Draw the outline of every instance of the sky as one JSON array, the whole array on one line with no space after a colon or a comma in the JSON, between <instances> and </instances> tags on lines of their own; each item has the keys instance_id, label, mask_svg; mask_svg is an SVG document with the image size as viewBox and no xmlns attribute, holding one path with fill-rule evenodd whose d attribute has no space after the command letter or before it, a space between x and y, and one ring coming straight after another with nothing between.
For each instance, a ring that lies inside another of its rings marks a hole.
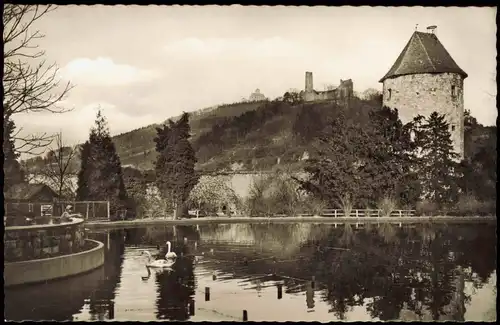
<instances>
[{"instance_id":1,"label":"sky","mask_svg":"<svg viewBox=\"0 0 500 325\"><path fill-rule=\"evenodd\" d=\"M423 32L428 25L437 25L436 34L457 63L469 76L465 81L465 106L481 124L496 125L496 8L435 8L342 7L142 6L62 6L38 21L36 27L47 36L37 43L46 53L46 61L58 63L60 80L70 82L75 86L61 104L73 111L62 114L33 113L15 116L16 125L23 127L23 133L62 132L67 145L86 141L99 107L107 118L112 136L154 123L160 123L185 111L189 112L223 103L232 103L248 97L257 88L272 100L291 88L304 89L305 70L313 72L315 89L322 91L327 84L338 85L341 79L353 79L355 92L362 92L368 88L383 89L379 79L389 70L416 28Z\"/></svg>"}]
</instances>

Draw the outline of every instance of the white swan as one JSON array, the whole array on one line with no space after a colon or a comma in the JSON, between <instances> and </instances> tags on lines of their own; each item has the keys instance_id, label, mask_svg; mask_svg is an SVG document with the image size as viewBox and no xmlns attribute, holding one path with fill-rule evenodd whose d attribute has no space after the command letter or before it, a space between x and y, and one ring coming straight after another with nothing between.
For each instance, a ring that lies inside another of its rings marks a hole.
<instances>
[{"instance_id":1,"label":"white swan","mask_svg":"<svg viewBox=\"0 0 500 325\"><path fill-rule=\"evenodd\" d=\"M175 259L162 259L154 260L153 257L149 251L142 251L141 255L142 254L146 254L148 256L149 260L147 264L146 263L146 267L157 268L169 268L173 266L175 262Z\"/></svg>"},{"instance_id":2,"label":"white swan","mask_svg":"<svg viewBox=\"0 0 500 325\"><path fill-rule=\"evenodd\" d=\"M171 251L171 245L170 241L168 241L166 242L167 248L168 250L166 255L165 256L166 259L168 260L177 258L177 256L175 252Z\"/></svg>"}]
</instances>

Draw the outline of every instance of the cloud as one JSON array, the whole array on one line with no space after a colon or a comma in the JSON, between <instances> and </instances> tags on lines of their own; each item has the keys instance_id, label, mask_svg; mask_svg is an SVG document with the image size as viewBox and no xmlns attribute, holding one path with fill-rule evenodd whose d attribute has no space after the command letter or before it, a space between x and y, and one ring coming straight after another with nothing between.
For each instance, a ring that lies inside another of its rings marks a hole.
<instances>
[{"instance_id":1,"label":"cloud","mask_svg":"<svg viewBox=\"0 0 500 325\"><path fill-rule=\"evenodd\" d=\"M304 56L307 50L296 43L279 37L274 37L265 39L243 38L207 38L203 39L197 38L186 38L172 42L163 47L166 54L173 57L184 58L196 57L199 58L232 58L271 58Z\"/></svg>"},{"instance_id":2,"label":"cloud","mask_svg":"<svg viewBox=\"0 0 500 325\"><path fill-rule=\"evenodd\" d=\"M102 114L106 117L111 135L115 135L158 122L159 117L148 114L139 115L139 114L130 115L122 111L116 106L107 102L96 102L87 104L74 104L75 109L69 112L61 114L34 113L30 114L20 114L15 116L16 125L22 125L24 132L28 130L30 134L37 133L51 133L62 132L64 141L71 145L83 142L88 138L89 132L94 123L98 109L101 109Z\"/></svg>"},{"instance_id":3,"label":"cloud","mask_svg":"<svg viewBox=\"0 0 500 325\"><path fill-rule=\"evenodd\" d=\"M78 58L71 61L61 69L60 76L64 79L68 80L77 85L90 86L120 86L138 82L150 81L159 77L157 73L153 71L140 69L130 65L114 63L112 59L108 58L99 57L94 60L86 58Z\"/></svg>"}]
</instances>

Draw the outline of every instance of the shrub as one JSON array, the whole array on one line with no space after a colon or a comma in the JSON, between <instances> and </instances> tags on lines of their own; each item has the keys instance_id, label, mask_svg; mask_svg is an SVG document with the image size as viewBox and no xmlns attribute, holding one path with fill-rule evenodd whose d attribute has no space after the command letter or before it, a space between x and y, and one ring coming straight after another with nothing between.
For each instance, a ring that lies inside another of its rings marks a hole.
<instances>
[{"instance_id":1,"label":"shrub","mask_svg":"<svg viewBox=\"0 0 500 325\"><path fill-rule=\"evenodd\" d=\"M493 213L494 214L496 210L496 201L483 202L476 199L476 197L469 195L462 195L459 199L453 212L453 214L460 216L478 216L476 215L483 216L488 215Z\"/></svg>"},{"instance_id":2,"label":"shrub","mask_svg":"<svg viewBox=\"0 0 500 325\"><path fill-rule=\"evenodd\" d=\"M418 202L416 205L416 214L420 216L432 216L436 215L439 211L439 205L436 203L429 200L425 200Z\"/></svg>"},{"instance_id":3,"label":"shrub","mask_svg":"<svg viewBox=\"0 0 500 325\"><path fill-rule=\"evenodd\" d=\"M392 198L388 197L384 197L379 203L378 206L379 210L380 210L383 217L390 217L393 211L396 210L397 206L397 201Z\"/></svg>"},{"instance_id":4,"label":"shrub","mask_svg":"<svg viewBox=\"0 0 500 325\"><path fill-rule=\"evenodd\" d=\"M366 205L365 210L363 214L363 217L371 217L370 212L369 210L371 209L367 206Z\"/></svg>"},{"instance_id":5,"label":"shrub","mask_svg":"<svg viewBox=\"0 0 500 325\"><path fill-rule=\"evenodd\" d=\"M312 198L307 202L308 204L308 210L312 212L313 215L321 216L325 208L326 210L327 206L327 203L322 200L316 198Z\"/></svg>"},{"instance_id":6,"label":"shrub","mask_svg":"<svg viewBox=\"0 0 500 325\"><path fill-rule=\"evenodd\" d=\"M269 201L265 194L268 189L270 185L270 177L263 175L259 177L255 178L250 187L250 194L246 202L246 207L247 213L251 216L260 216L264 214L269 214L270 210Z\"/></svg>"},{"instance_id":7,"label":"shrub","mask_svg":"<svg viewBox=\"0 0 500 325\"><path fill-rule=\"evenodd\" d=\"M342 208L344 215L344 217L350 217L353 207L353 201L351 197L348 193L344 193L339 199L341 208Z\"/></svg>"}]
</instances>

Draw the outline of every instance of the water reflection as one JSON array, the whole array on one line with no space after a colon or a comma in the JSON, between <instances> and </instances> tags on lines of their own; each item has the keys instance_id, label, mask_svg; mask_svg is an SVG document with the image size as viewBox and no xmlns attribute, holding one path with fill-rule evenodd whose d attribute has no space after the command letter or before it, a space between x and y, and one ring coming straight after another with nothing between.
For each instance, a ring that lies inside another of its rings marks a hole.
<instances>
[{"instance_id":1,"label":"water reflection","mask_svg":"<svg viewBox=\"0 0 500 325\"><path fill-rule=\"evenodd\" d=\"M92 282L77 281L70 291L77 292L80 285L83 293L75 301L82 300L80 305L56 315L45 313L32 314L35 319L63 319L92 320L105 319L128 320L241 320L243 310L247 310L249 320L312 320L324 321L341 320L494 320L496 314L483 308L494 308L496 293L496 226L484 225L451 226L425 225L414 226L382 224L369 227L350 225L331 226L307 224L234 224L230 225L212 225L165 227L153 227L119 230L109 232L110 243L102 276L92 289L82 290ZM172 271L155 271L146 279L145 259L139 254L142 249L156 249L156 245L163 245L168 240L172 242L172 249L178 256ZM13 303L20 299L11 293L6 293L6 319L23 319L22 312L36 306L37 302L25 299L22 309ZM55 289L46 292L47 299L61 303L65 294ZM17 293L18 297L31 296L29 290L23 289ZM94 239L106 241L108 234L100 234ZM205 287L210 288L210 300L205 300Z\"/></svg>"},{"instance_id":2,"label":"water reflection","mask_svg":"<svg viewBox=\"0 0 500 325\"><path fill-rule=\"evenodd\" d=\"M91 234L88 237L105 243L105 262L103 268L104 268L105 278L101 280L98 289L93 291L87 301L88 305L88 311L90 315L90 320L95 320L114 319L114 307L115 289L119 286L121 279L121 270L123 262L124 243L123 236L123 231L113 231L115 232Z\"/></svg>"},{"instance_id":3,"label":"water reflection","mask_svg":"<svg viewBox=\"0 0 500 325\"><path fill-rule=\"evenodd\" d=\"M189 319L189 305L191 298L194 294L196 287L193 269L193 259L186 257L178 259L171 272L164 271L156 273L156 280L158 294L156 302L157 309L156 316L159 319L178 320L180 321Z\"/></svg>"},{"instance_id":4,"label":"water reflection","mask_svg":"<svg viewBox=\"0 0 500 325\"><path fill-rule=\"evenodd\" d=\"M50 283L38 285L32 285L25 287L12 288L4 289L5 299L5 319L16 321L31 320L42 320L71 321L74 315L78 313L84 305L84 301L97 289L105 278L104 268L100 268L77 278L71 278Z\"/></svg>"},{"instance_id":5,"label":"water reflection","mask_svg":"<svg viewBox=\"0 0 500 325\"><path fill-rule=\"evenodd\" d=\"M100 268L83 275L46 283L9 288L4 288L5 300L5 318L9 320L53 320L57 321L72 320L78 320L82 310L87 310L89 314L83 316L91 320L106 319L113 317L112 303L114 296L114 292L121 278L120 271L123 260L123 244L118 233L89 234L89 238L101 241L105 244L105 264Z\"/></svg>"}]
</instances>

